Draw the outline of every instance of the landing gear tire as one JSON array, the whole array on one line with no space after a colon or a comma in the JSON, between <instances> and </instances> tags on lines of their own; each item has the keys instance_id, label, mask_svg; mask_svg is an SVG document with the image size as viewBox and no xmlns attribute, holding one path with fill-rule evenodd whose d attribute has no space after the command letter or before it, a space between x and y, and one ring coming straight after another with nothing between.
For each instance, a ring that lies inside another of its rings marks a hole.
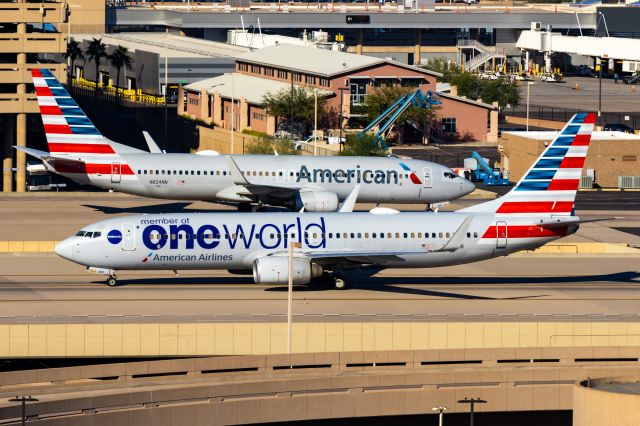
<instances>
[{"instance_id":1,"label":"landing gear tire","mask_svg":"<svg viewBox=\"0 0 640 426\"><path fill-rule=\"evenodd\" d=\"M106 284L110 287L115 287L118 285L117 278L114 276L109 276L106 280Z\"/></svg>"},{"instance_id":2,"label":"landing gear tire","mask_svg":"<svg viewBox=\"0 0 640 426\"><path fill-rule=\"evenodd\" d=\"M346 288L347 284L344 278L336 276L336 277L333 278L333 285L334 289L339 290L343 290Z\"/></svg>"}]
</instances>

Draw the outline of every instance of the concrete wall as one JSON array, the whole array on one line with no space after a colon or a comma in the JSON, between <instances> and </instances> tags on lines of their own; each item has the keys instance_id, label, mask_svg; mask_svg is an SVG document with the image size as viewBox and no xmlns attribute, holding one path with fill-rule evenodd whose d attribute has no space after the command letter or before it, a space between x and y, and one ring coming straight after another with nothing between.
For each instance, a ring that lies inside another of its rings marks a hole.
<instances>
[{"instance_id":1,"label":"concrete wall","mask_svg":"<svg viewBox=\"0 0 640 426\"><path fill-rule=\"evenodd\" d=\"M640 142L631 140L592 140L585 163L585 169L595 169L595 184L605 188L613 188L618 187L618 176L640 176ZM503 147L502 158L502 164L509 164L510 181L517 182L545 149L544 145L552 140L534 140L519 135L503 134L501 141Z\"/></svg>"},{"instance_id":2,"label":"concrete wall","mask_svg":"<svg viewBox=\"0 0 640 426\"><path fill-rule=\"evenodd\" d=\"M573 383L586 377L638 374L637 359L640 354L639 347L583 348L515 348L472 350L392 351L314 353L307 354L200 358L121 363L0 373L0 387L6 395L25 394L36 396L45 393L47 398L28 405L29 424L46 426L114 424L123 425L158 424L185 425L206 424L210 425L260 423L290 420L303 420L431 413L431 406L445 405L448 413L467 412L469 406L456 402L465 397L480 397L488 402L476 407L478 412L488 411L571 410ZM20 416L20 405L0 400L0 419L11 419ZM627 361L610 361L623 356Z\"/></svg>"},{"instance_id":3,"label":"concrete wall","mask_svg":"<svg viewBox=\"0 0 640 426\"><path fill-rule=\"evenodd\" d=\"M247 147L256 137L239 132L234 132L233 143L233 148L231 142L231 132L228 130L220 127L210 128L199 126L199 143L198 150L214 150L222 154L243 154L247 152Z\"/></svg>"},{"instance_id":4,"label":"concrete wall","mask_svg":"<svg viewBox=\"0 0 640 426\"><path fill-rule=\"evenodd\" d=\"M119 324L0 324L0 358L26 357L105 356L159 356L276 354L286 352L286 323L240 323ZM293 327L293 353L384 350L459 349L531 347L610 346L640 345L640 323L610 322L577 323L571 322L518 322L509 323L491 322L433 323L421 322L384 322L378 323L295 323Z\"/></svg>"},{"instance_id":5,"label":"concrete wall","mask_svg":"<svg viewBox=\"0 0 640 426\"><path fill-rule=\"evenodd\" d=\"M623 377L589 380L584 380L575 384L573 388L573 426L637 426L640 422L640 395L637 391L640 387L638 383L638 377ZM600 390L599 385L611 382L622 385L628 384L630 389L635 389L636 393L627 394L619 392L613 392L605 386Z\"/></svg>"}]
</instances>

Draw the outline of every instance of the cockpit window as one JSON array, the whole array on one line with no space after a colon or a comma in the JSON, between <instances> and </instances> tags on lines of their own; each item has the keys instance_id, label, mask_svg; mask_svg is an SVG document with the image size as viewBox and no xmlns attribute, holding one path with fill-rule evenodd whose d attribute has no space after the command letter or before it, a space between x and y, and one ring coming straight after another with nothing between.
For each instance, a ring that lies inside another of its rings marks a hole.
<instances>
[{"instance_id":1,"label":"cockpit window","mask_svg":"<svg viewBox=\"0 0 640 426\"><path fill-rule=\"evenodd\" d=\"M95 231L97 232L93 232L81 230L76 233L76 236L88 238L97 238L101 236L101 232Z\"/></svg>"},{"instance_id":2,"label":"cockpit window","mask_svg":"<svg viewBox=\"0 0 640 426\"><path fill-rule=\"evenodd\" d=\"M444 172L444 176L450 178L450 179L454 179L459 176L454 172L452 171L447 171L449 172Z\"/></svg>"}]
</instances>

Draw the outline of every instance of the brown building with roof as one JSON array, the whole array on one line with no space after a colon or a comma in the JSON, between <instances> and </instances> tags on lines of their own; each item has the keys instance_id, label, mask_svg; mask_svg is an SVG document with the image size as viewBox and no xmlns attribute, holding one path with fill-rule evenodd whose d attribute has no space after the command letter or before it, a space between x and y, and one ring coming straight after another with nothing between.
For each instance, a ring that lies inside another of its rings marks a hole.
<instances>
[{"instance_id":1,"label":"brown building with roof","mask_svg":"<svg viewBox=\"0 0 640 426\"><path fill-rule=\"evenodd\" d=\"M183 87L184 101L178 105L178 113L188 115L227 129L238 131L249 129L273 135L277 129L277 119L267 115L261 104L264 95L289 89L291 85L308 88L327 100L326 107L346 117L345 124L353 117L352 108L362 104L367 94L374 87L393 84L418 88L424 92L435 92L439 73L385 59L334 51L282 44L253 51L239 56L236 61L236 72L190 84ZM497 138L497 107L449 94L438 94L442 103L436 110L437 120L430 136L442 141L460 141L495 142Z\"/></svg>"}]
</instances>

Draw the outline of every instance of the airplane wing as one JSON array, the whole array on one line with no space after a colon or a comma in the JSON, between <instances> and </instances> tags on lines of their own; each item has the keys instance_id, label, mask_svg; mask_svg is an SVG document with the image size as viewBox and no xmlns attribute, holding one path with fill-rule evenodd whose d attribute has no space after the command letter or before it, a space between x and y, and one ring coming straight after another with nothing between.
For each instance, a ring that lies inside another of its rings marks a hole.
<instances>
[{"instance_id":1,"label":"airplane wing","mask_svg":"<svg viewBox=\"0 0 640 426\"><path fill-rule=\"evenodd\" d=\"M237 195L247 196L268 194L274 197L287 198L301 191L326 191L322 188L310 185L295 185L289 184L285 185L269 184L270 185L252 183L248 180L235 161L231 156L227 156L226 159L228 167L236 188Z\"/></svg>"}]
</instances>

